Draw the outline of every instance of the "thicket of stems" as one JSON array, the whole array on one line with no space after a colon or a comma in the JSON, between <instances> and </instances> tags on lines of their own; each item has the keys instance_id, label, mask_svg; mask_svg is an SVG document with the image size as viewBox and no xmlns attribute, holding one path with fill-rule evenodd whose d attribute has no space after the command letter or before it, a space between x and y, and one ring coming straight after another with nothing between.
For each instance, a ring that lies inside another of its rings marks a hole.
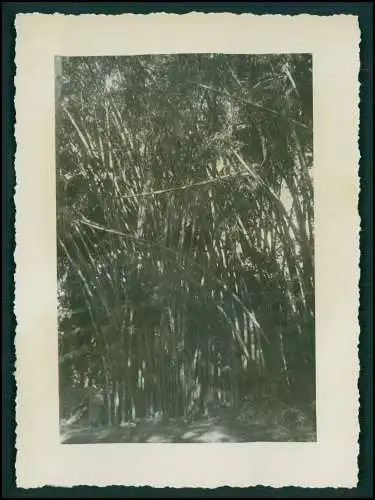
<instances>
[{"instance_id":1,"label":"thicket of stems","mask_svg":"<svg viewBox=\"0 0 375 500\"><path fill-rule=\"evenodd\" d=\"M159 412L167 416L185 415L214 403L237 405L246 397L280 399L308 405L315 399L314 272L311 59L307 56L183 55L130 57L62 58L57 66L57 161L58 273L60 288L60 382L63 413L72 409L71 390L87 386L103 392L109 425Z\"/></svg>"}]
</instances>

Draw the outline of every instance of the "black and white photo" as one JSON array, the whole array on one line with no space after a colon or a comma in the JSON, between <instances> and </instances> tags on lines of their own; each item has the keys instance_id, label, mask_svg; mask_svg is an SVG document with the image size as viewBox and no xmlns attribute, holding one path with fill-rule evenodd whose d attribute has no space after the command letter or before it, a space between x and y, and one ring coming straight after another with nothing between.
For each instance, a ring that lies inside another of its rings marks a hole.
<instances>
[{"instance_id":1,"label":"black and white photo","mask_svg":"<svg viewBox=\"0 0 375 500\"><path fill-rule=\"evenodd\" d=\"M223 54L180 54L170 55L56 58L56 150L59 313L59 373L61 434L64 443L117 442L198 442L315 441L315 364L313 138L312 56L308 54L227 55Z\"/></svg>"}]
</instances>

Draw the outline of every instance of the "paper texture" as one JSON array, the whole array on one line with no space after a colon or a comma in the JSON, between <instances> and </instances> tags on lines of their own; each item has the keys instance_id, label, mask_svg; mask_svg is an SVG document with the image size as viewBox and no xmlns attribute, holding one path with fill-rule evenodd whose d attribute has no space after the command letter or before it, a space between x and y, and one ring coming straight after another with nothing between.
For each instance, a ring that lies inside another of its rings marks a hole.
<instances>
[{"instance_id":1,"label":"paper texture","mask_svg":"<svg viewBox=\"0 0 375 500\"><path fill-rule=\"evenodd\" d=\"M301 16L210 14L191 13L186 15L161 14L108 16L96 15L65 16L61 15L20 14L16 19L16 162L16 290L15 311L17 322L16 340L17 420L17 487L28 488L43 486L108 485L171 487L269 486L336 487L355 487L357 482L358 398L357 384L359 369L357 350L359 334L358 314L359 296L359 217L357 209L359 187L358 170L359 86L358 82L360 33L356 16ZM275 53L311 53L313 58L315 231L316 279L317 443L179 444L133 444L61 445L59 436L56 265L55 135L54 108L54 56L118 55L170 53L205 53L209 52L262 54Z\"/></svg>"}]
</instances>

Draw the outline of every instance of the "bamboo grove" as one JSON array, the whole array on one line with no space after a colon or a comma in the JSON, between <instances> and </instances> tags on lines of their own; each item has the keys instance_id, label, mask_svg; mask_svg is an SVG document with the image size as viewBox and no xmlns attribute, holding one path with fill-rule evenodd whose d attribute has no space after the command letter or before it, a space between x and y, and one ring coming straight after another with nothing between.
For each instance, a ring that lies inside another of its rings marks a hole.
<instances>
[{"instance_id":1,"label":"bamboo grove","mask_svg":"<svg viewBox=\"0 0 375 500\"><path fill-rule=\"evenodd\" d=\"M312 79L311 58L307 55L245 55L198 54L115 57L60 58L56 60L56 138L60 388L62 413L73 410L71 397L75 388L92 387L103 395L108 425L156 414L179 416L217 404L239 405L245 397L283 399L309 405L315 398L313 189L312 178Z\"/></svg>"}]
</instances>

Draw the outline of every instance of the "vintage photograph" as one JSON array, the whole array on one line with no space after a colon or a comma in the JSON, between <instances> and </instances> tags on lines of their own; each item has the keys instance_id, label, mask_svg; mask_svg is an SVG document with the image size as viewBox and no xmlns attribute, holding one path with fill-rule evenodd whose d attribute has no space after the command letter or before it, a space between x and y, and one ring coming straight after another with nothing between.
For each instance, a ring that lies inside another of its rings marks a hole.
<instances>
[{"instance_id":1,"label":"vintage photograph","mask_svg":"<svg viewBox=\"0 0 375 500\"><path fill-rule=\"evenodd\" d=\"M314 227L313 152L313 71L311 54L237 54L205 53L160 55L55 57L55 102L59 356L60 435L62 444L114 443L316 442Z\"/></svg>"}]
</instances>

